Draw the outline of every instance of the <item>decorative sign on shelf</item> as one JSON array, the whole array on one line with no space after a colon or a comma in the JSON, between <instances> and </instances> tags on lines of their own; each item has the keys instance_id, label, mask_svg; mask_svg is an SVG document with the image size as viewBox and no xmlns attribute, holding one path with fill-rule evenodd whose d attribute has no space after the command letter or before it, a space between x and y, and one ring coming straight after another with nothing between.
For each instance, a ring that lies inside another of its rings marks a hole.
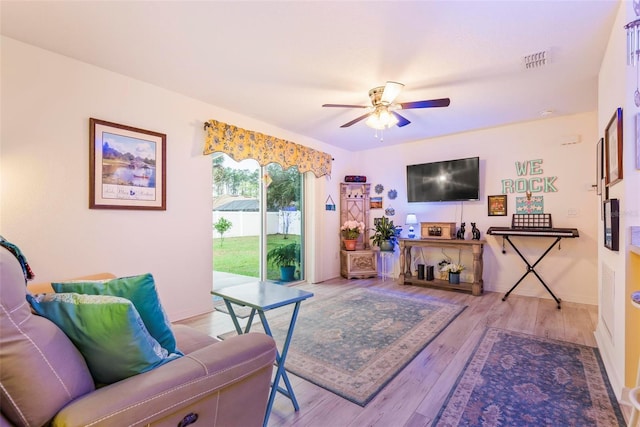
<instances>
[{"instance_id":1,"label":"decorative sign on shelf","mask_svg":"<svg viewBox=\"0 0 640 427\"><path fill-rule=\"evenodd\" d=\"M533 175L540 175L544 173L541 167L543 159L535 159L522 162L515 162L516 170L517 175L523 178L511 179L502 179L502 194L513 193L550 193L558 191L554 184L557 179L557 176L544 176L546 177L537 176L526 178L524 176Z\"/></svg>"},{"instance_id":2,"label":"decorative sign on shelf","mask_svg":"<svg viewBox=\"0 0 640 427\"><path fill-rule=\"evenodd\" d=\"M366 176L347 175L344 180L344 181L348 183L352 182L361 183L366 183L366 181L367 181Z\"/></svg>"},{"instance_id":3,"label":"decorative sign on shelf","mask_svg":"<svg viewBox=\"0 0 640 427\"><path fill-rule=\"evenodd\" d=\"M543 196L532 196L532 192L527 192L525 197L516 197L516 214L540 214L544 213L544 209Z\"/></svg>"}]
</instances>

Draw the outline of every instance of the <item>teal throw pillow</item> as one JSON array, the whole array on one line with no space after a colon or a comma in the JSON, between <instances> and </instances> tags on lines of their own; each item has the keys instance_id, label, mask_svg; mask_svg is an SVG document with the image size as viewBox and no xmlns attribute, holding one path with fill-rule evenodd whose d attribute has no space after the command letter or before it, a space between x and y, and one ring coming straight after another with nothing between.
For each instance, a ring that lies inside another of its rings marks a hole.
<instances>
[{"instance_id":1,"label":"teal throw pillow","mask_svg":"<svg viewBox=\"0 0 640 427\"><path fill-rule=\"evenodd\" d=\"M150 334L170 353L177 353L182 354L176 347L176 340L167 316L160 302L153 276L149 273L140 275L113 279L90 281L81 280L56 283L52 283L53 290L59 293L69 292L94 295L107 295L116 296L128 299L133 303Z\"/></svg>"},{"instance_id":2,"label":"teal throw pillow","mask_svg":"<svg viewBox=\"0 0 640 427\"><path fill-rule=\"evenodd\" d=\"M134 375L148 371L180 356L165 349L149 333L132 302L124 298L99 295L87 295L72 293L51 293L28 297L32 307L37 314L47 318L57 325L68 336L84 357L95 382L99 384L110 384Z\"/></svg>"}]
</instances>

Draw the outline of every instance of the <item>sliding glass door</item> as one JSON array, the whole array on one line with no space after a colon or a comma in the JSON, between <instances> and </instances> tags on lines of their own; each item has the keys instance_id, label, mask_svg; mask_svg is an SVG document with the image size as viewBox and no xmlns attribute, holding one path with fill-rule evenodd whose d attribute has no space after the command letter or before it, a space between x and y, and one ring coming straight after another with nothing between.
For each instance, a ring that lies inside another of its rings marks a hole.
<instances>
[{"instance_id":1,"label":"sliding glass door","mask_svg":"<svg viewBox=\"0 0 640 427\"><path fill-rule=\"evenodd\" d=\"M303 177L295 167L284 170L277 164L271 164L261 168L255 160L245 160L238 162L223 154L214 154L212 162L213 186L213 253L214 289L258 280L267 280L285 284L304 279L303 192Z\"/></svg>"}]
</instances>

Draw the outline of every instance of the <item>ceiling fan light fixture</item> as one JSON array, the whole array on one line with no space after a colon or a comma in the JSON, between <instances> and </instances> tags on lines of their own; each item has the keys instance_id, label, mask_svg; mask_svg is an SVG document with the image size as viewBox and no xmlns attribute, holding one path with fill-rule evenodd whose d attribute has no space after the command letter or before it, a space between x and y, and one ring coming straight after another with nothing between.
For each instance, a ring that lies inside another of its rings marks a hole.
<instances>
[{"instance_id":1,"label":"ceiling fan light fixture","mask_svg":"<svg viewBox=\"0 0 640 427\"><path fill-rule=\"evenodd\" d=\"M374 129L379 130L387 129L391 127L396 125L398 121L394 114L390 113L386 107L377 107L375 112L371 114L365 123L368 126Z\"/></svg>"}]
</instances>

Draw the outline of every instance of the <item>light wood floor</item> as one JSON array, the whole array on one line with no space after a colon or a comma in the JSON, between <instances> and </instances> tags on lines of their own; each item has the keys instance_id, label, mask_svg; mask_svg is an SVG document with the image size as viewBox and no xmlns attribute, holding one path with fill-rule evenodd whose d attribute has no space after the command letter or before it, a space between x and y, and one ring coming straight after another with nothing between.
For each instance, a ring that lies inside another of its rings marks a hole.
<instances>
[{"instance_id":1,"label":"light wood floor","mask_svg":"<svg viewBox=\"0 0 640 427\"><path fill-rule=\"evenodd\" d=\"M358 426L393 426L416 427L429 425L443 404L449 392L484 331L488 327L497 327L592 346L597 346L593 334L597 321L597 306L564 302L560 311L553 300L510 295L505 302L501 301L503 294L488 292L478 298L469 294L412 286L402 286L391 280L370 279L358 280L335 279L324 283L312 285L306 284L304 288L315 293L314 298L330 298L332 294L356 287L368 287L398 290L411 294L425 294L446 301L466 305L466 309L367 405L363 408L289 373L301 409L295 413L289 400L278 394L268 426ZM179 322L193 326L213 336L233 330L233 326L228 315L218 311ZM305 309L302 302L301 313Z\"/></svg>"}]
</instances>

